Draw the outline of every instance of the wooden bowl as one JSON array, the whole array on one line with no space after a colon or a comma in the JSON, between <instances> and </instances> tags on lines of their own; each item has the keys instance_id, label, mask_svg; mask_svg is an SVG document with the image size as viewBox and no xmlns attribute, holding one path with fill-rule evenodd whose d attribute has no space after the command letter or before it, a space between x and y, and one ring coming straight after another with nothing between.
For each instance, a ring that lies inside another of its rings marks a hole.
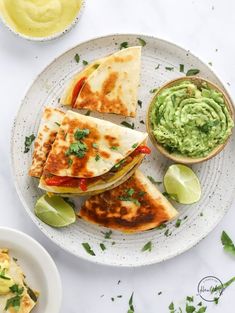
<instances>
[{"instance_id":1,"label":"wooden bowl","mask_svg":"<svg viewBox=\"0 0 235 313\"><path fill-rule=\"evenodd\" d=\"M164 89L171 87L181 82L186 81L192 81L196 85L200 87L203 83L207 83L208 86L215 90L219 92L223 95L225 102L232 119L234 120L234 108L231 100L227 94L220 88L213 83L205 79L199 77L191 76L186 76L188 77L183 77L172 80L163 85L160 89L158 89L150 103L149 107L147 111L146 124L148 133L151 141L156 149L165 156L175 162L186 164L194 164L209 160L223 150L229 139L230 135L224 143L219 145L206 156L198 158L194 158L179 154L174 153L170 153L158 142L153 134L151 122L150 117L153 105L154 105L157 97Z\"/></svg>"}]
</instances>

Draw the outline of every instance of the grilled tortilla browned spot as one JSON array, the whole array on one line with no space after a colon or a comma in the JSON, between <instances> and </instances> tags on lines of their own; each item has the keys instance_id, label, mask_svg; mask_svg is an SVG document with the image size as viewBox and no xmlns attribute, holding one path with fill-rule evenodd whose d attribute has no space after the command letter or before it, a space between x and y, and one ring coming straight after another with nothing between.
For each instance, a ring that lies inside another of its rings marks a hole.
<instances>
[{"instance_id":1,"label":"grilled tortilla browned spot","mask_svg":"<svg viewBox=\"0 0 235 313\"><path fill-rule=\"evenodd\" d=\"M122 92L119 87L120 93L114 98L110 99L109 94L114 88L120 74L116 72L110 72L109 75L103 83L100 92L95 91L93 92L88 81L84 86L80 95L79 104L76 104L76 107L83 109L89 109L93 111L97 110L101 112L114 113L123 115L128 117L128 110L125 106L120 97L120 95Z\"/></svg>"},{"instance_id":2,"label":"grilled tortilla browned spot","mask_svg":"<svg viewBox=\"0 0 235 313\"><path fill-rule=\"evenodd\" d=\"M157 189L138 169L132 177L121 185L111 190L109 190L101 194L93 196L86 201L79 212L79 217L80 217L87 221L120 231L132 233L148 230L154 228L167 221L173 218L178 214L174 207L171 204Z\"/></svg>"}]
</instances>

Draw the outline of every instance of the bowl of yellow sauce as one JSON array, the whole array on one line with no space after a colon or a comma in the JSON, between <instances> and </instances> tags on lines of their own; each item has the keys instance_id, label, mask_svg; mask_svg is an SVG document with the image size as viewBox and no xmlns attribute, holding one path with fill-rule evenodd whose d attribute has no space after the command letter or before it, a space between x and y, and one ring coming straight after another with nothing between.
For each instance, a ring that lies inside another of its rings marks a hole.
<instances>
[{"instance_id":1,"label":"bowl of yellow sauce","mask_svg":"<svg viewBox=\"0 0 235 313\"><path fill-rule=\"evenodd\" d=\"M85 0L0 0L0 18L5 25L14 33L17 35L30 40L39 41L51 40L64 34L73 28L79 20L85 5Z\"/></svg>"}]
</instances>

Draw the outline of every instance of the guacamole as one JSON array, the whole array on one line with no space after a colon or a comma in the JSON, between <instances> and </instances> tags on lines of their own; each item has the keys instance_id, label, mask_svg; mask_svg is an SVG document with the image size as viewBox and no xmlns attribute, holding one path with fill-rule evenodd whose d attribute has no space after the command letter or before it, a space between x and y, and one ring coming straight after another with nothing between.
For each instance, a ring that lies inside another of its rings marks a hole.
<instances>
[{"instance_id":1,"label":"guacamole","mask_svg":"<svg viewBox=\"0 0 235 313\"><path fill-rule=\"evenodd\" d=\"M206 156L219 145L225 142L231 133L234 123L226 105L222 93L208 87L205 82L200 88L188 79L171 87L162 90L156 97L150 113L150 118L153 134L158 142L171 153L175 153L194 158L198 158Z\"/></svg>"},{"instance_id":2,"label":"guacamole","mask_svg":"<svg viewBox=\"0 0 235 313\"><path fill-rule=\"evenodd\" d=\"M9 25L12 29L24 35L32 37L46 37L62 31L71 24L76 17L81 7L82 0L20 0L0 0L0 14Z\"/></svg>"}]
</instances>

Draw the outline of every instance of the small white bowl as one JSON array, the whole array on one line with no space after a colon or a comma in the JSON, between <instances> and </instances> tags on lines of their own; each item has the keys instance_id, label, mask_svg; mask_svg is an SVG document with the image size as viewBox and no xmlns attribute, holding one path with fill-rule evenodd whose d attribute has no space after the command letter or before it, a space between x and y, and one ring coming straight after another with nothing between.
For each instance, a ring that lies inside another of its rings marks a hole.
<instances>
[{"instance_id":1,"label":"small white bowl","mask_svg":"<svg viewBox=\"0 0 235 313\"><path fill-rule=\"evenodd\" d=\"M67 33L73 28L74 28L76 24L77 24L81 17L85 8L86 2L86 0L82 0L81 8L80 9L76 17L69 26L68 26L62 31L49 36L43 37L33 37L25 35L19 32L18 32L13 28L5 21L4 17L0 15L0 23L1 21L3 25L15 35L18 37L24 38L24 39L32 41L43 42L52 40L60 37Z\"/></svg>"},{"instance_id":2,"label":"small white bowl","mask_svg":"<svg viewBox=\"0 0 235 313\"><path fill-rule=\"evenodd\" d=\"M8 248L11 256L17 258L17 263L21 266L26 277L27 282L32 289L39 291L39 295L38 302L33 311L35 313L57 313L60 311L62 296L62 287L60 277L56 266L50 255L48 253L39 243L29 236L24 233L13 229L0 227L0 248Z\"/></svg>"}]
</instances>

